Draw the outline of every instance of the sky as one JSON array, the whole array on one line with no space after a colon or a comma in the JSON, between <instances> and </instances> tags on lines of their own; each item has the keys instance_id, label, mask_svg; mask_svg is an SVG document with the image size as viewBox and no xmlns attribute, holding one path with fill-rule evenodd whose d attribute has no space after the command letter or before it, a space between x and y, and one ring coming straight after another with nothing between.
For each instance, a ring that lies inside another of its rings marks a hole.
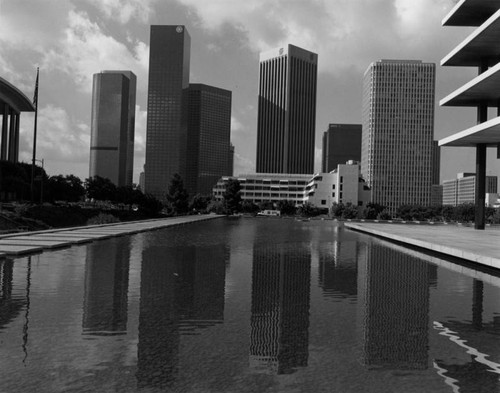
<instances>
[{"instance_id":1,"label":"sky","mask_svg":"<svg viewBox=\"0 0 500 393\"><path fill-rule=\"evenodd\" d=\"M92 76L103 70L131 70L137 77L136 130L134 164L134 181L138 182L139 174L143 169L145 153L150 24L185 25L191 37L191 83L203 83L232 91L231 141L235 146L235 175L255 172L258 77L259 53L289 43L317 53L319 60L317 105L315 170L320 171L321 138L330 123L361 123L362 82L364 72L372 62L382 59L419 60L436 63L435 139L440 139L475 125L477 112L471 108L439 107L439 101L474 77L478 70L461 67L440 67L440 60L473 31L469 27L442 27L441 22L457 0L0 0L0 76L15 85L29 97L33 97L37 66L40 70L37 139L37 159L43 159L48 175L73 174L84 180L89 173ZM459 172L472 172L476 169L474 148L442 148L441 180L454 179ZM20 161L31 162L33 142L33 113L23 113L21 117ZM496 160L496 149L488 149L488 174L500 175L500 160Z\"/></svg>"}]
</instances>

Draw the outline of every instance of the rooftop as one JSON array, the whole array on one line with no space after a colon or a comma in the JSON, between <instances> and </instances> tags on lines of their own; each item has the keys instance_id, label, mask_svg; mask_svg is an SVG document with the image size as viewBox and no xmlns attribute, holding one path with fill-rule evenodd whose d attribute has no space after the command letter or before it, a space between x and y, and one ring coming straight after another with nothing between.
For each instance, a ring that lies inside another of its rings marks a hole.
<instances>
[{"instance_id":1,"label":"rooftop","mask_svg":"<svg viewBox=\"0 0 500 393\"><path fill-rule=\"evenodd\" d=\"M500 7L498 0L460 0L445 17L442 21L442 26L479 26L498 10Z\"/></svg>"}]
</instances>

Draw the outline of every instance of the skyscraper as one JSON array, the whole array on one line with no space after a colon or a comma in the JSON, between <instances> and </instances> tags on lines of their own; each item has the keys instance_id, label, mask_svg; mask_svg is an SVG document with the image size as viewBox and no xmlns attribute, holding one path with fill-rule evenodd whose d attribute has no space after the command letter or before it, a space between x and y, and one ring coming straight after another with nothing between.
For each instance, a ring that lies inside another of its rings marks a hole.
<instances>
[{"instance_id":1,"label":"skyscraper","mask_svg":"<svg viewBox=\"0 0 500 393\"><path fill-rule=\"evenodd\" d=\"M136 75L130 71L103 71L93 75L92 119L91 128L90 163L89 173L90 177L98 176L110 179L116 186L131 186L133 175L133 162L135 127Z\"/></svg>"},{"instance_id":2,"label":"skyscraper","mask_svg":"<svg viewBox=\"0 0 500 393\"><path fill-rule=\"evenodd\" d=\"M148 91L145 174L145 191L160 199L164 199L172 176L177 172L185 179L186 171L187 135L187 90L189 83L190 45L190 37L184 26L152 25L150 35L150 49Z\"/></svg>"},{"instance_id":3,"label":"skyscraper","mask_svg":"<svg viewBox=\"0 0 500 393\"><path fill-rule=\"evenodd\" d=\"M372 191L372 201L384 205L393 213L400 205L408 204L431 205L431 187L433 179L433 140L434 116L435 64L418 61L400 60L381 60L371 64L364 75L363 105L362 156L362 174Z\"/></svg>"},{"instance_id":4,"label":"skyscraper","mask_svg":"<svg viewBox=\"0 0 500 393\"><path fill-rule=\"evenodd\" d=\"M211 194L219 178L232 175L232 166L229 167L230 152L231 112L231 92L226 90L202 84L190 84L188 98L188 156L185 185L190 194Z\"/></svg>"},{"instance_id":5,"label":"skyscraper","mask_svg":"<svg viewBox=\"0 0 500 393\"><path fill-rule=\"evenodd\" d=\"M361 146L362 126L357 124L329 124L328 130L324 132L323 136L322 151L322 165L321 172L327 173L337 168L338 164L345 164L346 162L351 160L359 162L361 161Z\"/></svg>"},{"instance_id":6,"label":"skyscraper","mask_svg":"<svg viewBox=\"0 0 500 393\"><path fill-rule=\"evenodd\" d=\"M257 134L257 153L256 172L263 173L313 174L314 170L315 132L317 78L317 69L318 55L311 52L292 45L272 50L260 54L260 69Z\"/></svg>"}]
</instances>

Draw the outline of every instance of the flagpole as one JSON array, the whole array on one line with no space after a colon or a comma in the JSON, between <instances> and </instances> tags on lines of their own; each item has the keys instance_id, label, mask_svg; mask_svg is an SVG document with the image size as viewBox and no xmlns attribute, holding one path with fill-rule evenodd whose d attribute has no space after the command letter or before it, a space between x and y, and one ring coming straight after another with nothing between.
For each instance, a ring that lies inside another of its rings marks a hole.
<instances>
[{"instance_id":1,"label":"flagpole","mask_svg":"<svg viewBox=\"0 0 500 393\"><path fill-rule=\"evenodd\" d=\"M37 129L37 124L38 102L38 95L39 73L39 67L37 67L37 72L35 88L34 96L33 101L35 108L34 126L33 145L32 167L31 174L31 202L34 203L34 181L35 173L36 151Z\"/></svg>"}]
</instances>

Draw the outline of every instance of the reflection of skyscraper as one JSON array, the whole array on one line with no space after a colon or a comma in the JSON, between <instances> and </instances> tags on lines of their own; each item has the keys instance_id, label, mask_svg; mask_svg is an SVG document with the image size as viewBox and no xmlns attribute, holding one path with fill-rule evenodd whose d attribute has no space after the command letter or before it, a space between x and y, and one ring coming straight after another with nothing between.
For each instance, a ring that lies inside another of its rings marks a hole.
<instances>
[{"instance_id":1,"label":"reflection of skyscraper","mask_svg":"<svg viewBox=\"0 0 500 393\"><path fill-rule=\"evenodd\" d=\"M295 368L307 366L308 356L308 330L309 322L311 257L309 249L304 248L299 251L285 246L272 245L267 247L259 246L254 248L254 256L252 276L252 300L250 360L251 366L256 371L281 374L293 373Z\"/></svg>"},{"instance_id":2,"label":"reflection of skyscraper","mask_svg":"<svg viewBox=\"0 0 500 393\"><path fill-rule=\"evenodd\" d=\"M356 297L357 293L357 274L358 242L354 241L338 242L333 242L332 249L321 249L319 257L319 284L323 291L325 296L330 297Z\"/></svg>"},{"instance_id":3,"label":"reflection of skyscraper","mask_svg":"<svg viewBox=\"0 0 500 393\"><path fill-rule=\"evenodd\" d=\"M0 328L5 326L18 316L21 311L26 304L26 300L12 295L13 287L13 271L14 261L9 259L0 260Z\"/></svg>"},{"instance_id":4,"label":"reflection of skyscraper","mask_svg":"<svg viewBox=\"0 0 500 393\"><path fill-rule=\"evenodd\" d=\"M200 329L207 328L223 321L224 309L225 274L227 253L223 246L197 247L160 247L152 245L143 252L141 275L141 291L139 325L138 362L137 378L139 387L168 388L174 381L178 372L179 353L181 335L200 334Z\"/></svg>"},{"instance_id":5,"label":"reflection of skyscraper","mask_svg":"<svg viewBox=\"0 0 500 393\"><path fill-rule=\"evenodd\" d=\"M371 244L368 251L366 283L366 290L364 346L364 362L368 365L375 365L395 369L424 369L428 367L429 291L429 265L423 261L377 244Z\"/></svg>"},{"instance_id":6,"label":"reflection of skyscraper","mask_svg":"<svg viewBox=\"0 0 500 393\"><path fill-rule=\"evenodd\" d=\"M103 71L93 76L92 116L90 158L90 177L97 176L110 179L116 186L132 186L133 165L136 89L136 76L130 71Z\"/></svg>"},{"instance_id":7,"label":"reflection of skyscraper","mask_svg":"<svg viewBox=\"0 0 500 393\"><path fill-rule=\"evenodd\" d=\"M178 292L177 261L182 261L184 257L182 250L169 249L157 246L151 246L143 251L141 270L140 308L139 323L138 362L136 376L139 388L154 386L161 389L166 389L174 380L178 371L178 363L180 338L178 326L179 317L176 306L176 297Z\"/></svg>"},{"instance_id":8,"label":"reflection of skyscraper","mask_svg":"<svg viewBox=\"0 0 500 393\"><path fill-rule=\"evenodd\" d=\"M182 333L186 333L191 334L196 333L198 329L211 326L217 323L222 323L224 318L225 270L225 264L228 257L227 252L224 247L216 246L198 247L190 249L189 259L184 261L179 267L180 290L179 303L179 307L181 315Z\"/></svg>"},{"instance_id":9,"label":"reflection of skyscraper","mask_svg":"<svg viewBox=\"0 0 500 393\"><path fill-rule=\"evenodd\" d=\"M187 88L189 84L190 44L190 37L184 26L163 26L151 25L149 72L146 143L145 178L145 191L160 199L164 199L171 177L178 172L184 179L186 170L187 126Z\"/></svg>"},{"instance_id":10,"label":"reflection of skyscraper","mask_svg":"<svg viewBox=\"0 0 500 393\"><path fill-rule=\"evenodd\" d=\"M292 45L273 50L260 54L260 74L258 112L256 172L263 173L313 174L314 168L315 122L316 112L317 54Z\"/></svg>"},{"instance_id":11,"label":"reflection of skyscraper","mask_svg":"<svg viewBox=\"0 0 500 393\"><path fill-rule=\"evenodd\" d=\"M129 240L125 237L113 239L107 242L96 242L89 245L87 251L85 277L85 291L83 317L83 334L102 335L110 335L125 334L127 323L128 289L129 263L130 257Z\"/></svg>"}]
</instances>

